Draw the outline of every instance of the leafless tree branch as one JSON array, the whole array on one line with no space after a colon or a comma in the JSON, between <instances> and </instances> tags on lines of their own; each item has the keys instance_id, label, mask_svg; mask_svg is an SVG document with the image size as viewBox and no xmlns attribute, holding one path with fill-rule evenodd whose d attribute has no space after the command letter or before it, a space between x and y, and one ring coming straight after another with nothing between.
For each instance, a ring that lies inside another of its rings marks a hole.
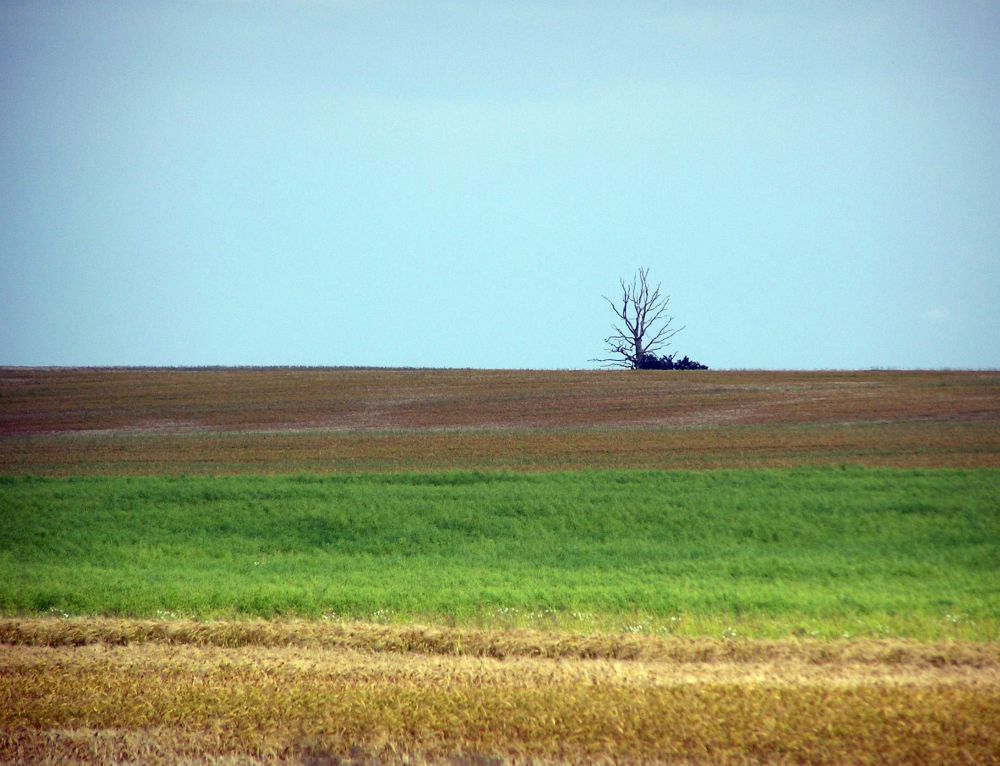
<instances>
[{"instance_id":1,"label":"leafless tree branch","mask_svg":"<svg viewBox=\"0 0 1000 766\"><path fill-rule=\"evenodd\" d=\"M660 283L653 286L648 281L649 268L639 268L629 284L622 278L619 282L622 297L616 302L606 296L602 296L622 322L612 324L613 333L604 339L610 357L591 360L608 366L635 369L640 367L644 356L661 350L669 345L669 340L684 328L675 328L671 326L674 318L667 313L670 297L662 294Z\"/></svg>"}]
</instances>

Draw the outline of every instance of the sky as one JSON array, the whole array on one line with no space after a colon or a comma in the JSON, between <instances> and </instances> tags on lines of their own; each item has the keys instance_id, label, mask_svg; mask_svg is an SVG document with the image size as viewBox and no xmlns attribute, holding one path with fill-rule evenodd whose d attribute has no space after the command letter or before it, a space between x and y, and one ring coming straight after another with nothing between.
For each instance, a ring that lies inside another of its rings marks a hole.
<instances>
[{"instance_id":1,"label":"sky","mask_svg":"<svg viewBox=\"0 0 1000 766\"><path fill-rule=\"evenodd\" d=\"M677 334L668 350L723 369L999 368L1000 355L1000 2L589 2L585 0L184 0L128 2L0 0L0 365L324 365L594 369L615 316L603 299L643 266L668 296Z\"/></svg>"}]
</instances>

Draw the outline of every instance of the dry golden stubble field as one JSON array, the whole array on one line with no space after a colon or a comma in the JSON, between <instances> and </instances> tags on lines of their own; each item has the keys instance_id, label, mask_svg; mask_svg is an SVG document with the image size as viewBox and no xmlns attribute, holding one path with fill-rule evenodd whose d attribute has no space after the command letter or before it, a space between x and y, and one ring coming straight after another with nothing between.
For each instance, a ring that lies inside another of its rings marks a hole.
<instances>
[{"instance_id":1,"label":"dry golden stubble field","mask_svg":"<svg viewBox=\"0 0 1000 766\"><path fill-rule=\"evenodd\" d=\"M0 757L8 762L148 763L203 762L394 763L665 763L984 764L1000 762L995 722L1000 719L1000 655L995 645L923 644L901 641L800 641L751 642L641 637L562 637L522 632L514 636L433 628L264 623L163 624L104 620L9 620L0 625L8 644L0 659Z\"/></svg>"},{"instance_id":2,"label":"dry golden stubble field","mask_svg":"<svg viewBox=\"0 0 1000 766\"><path fill-rule=\"evenodd\" d=\"M0 472L43 474L269 473L471 469L554 470L589 468L698 468L854 464L907 467L994 467L1000 465L1000 372L607 372L332 369L5 369L0 371Z\"/></svg>"}]
</instances>

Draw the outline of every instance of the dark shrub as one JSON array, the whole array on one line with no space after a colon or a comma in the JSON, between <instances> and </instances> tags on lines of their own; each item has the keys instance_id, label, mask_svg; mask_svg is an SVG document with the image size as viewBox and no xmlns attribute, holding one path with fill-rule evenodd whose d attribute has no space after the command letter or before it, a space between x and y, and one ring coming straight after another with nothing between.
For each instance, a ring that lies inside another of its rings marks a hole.
<instances>
[{"instance_id":1,"label":"dark shrub","mask_svg":"<svg viewBox=\"0 0 1000 766\"><path fill-rule=\"evenodd\" d=\"M662 370L704 370L708 369L707 365L702 364L688 358L686 355L679 360L675 359L676 353L659 357L654 354L647 353L642 355L639 363L635 369Z\"/></svg>"}]
</instances>

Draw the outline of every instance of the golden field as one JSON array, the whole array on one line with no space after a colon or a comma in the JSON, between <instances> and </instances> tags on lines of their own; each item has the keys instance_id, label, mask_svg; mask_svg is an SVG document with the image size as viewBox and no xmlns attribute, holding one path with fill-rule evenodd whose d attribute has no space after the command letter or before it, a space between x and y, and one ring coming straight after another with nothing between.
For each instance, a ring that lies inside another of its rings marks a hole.
<instances>
[{"instance_id":1,"label":"golden field","mask_svg":"<svg viewBox=\"0 0 1000 766\"><path fill-rule=\"evenodd\" d=\"M922 764L983 764L1000 762L996 723L1000 718L1000 652L996 645L928 644L900 641L744 641L568 636L523 632L511 635L435 628L281 623L131 623L125 620L6 620L0 626L6 644L0 662L0 759L13 763L628 763L736 764L755 763Z\"/></svg>"}]
</instances>

